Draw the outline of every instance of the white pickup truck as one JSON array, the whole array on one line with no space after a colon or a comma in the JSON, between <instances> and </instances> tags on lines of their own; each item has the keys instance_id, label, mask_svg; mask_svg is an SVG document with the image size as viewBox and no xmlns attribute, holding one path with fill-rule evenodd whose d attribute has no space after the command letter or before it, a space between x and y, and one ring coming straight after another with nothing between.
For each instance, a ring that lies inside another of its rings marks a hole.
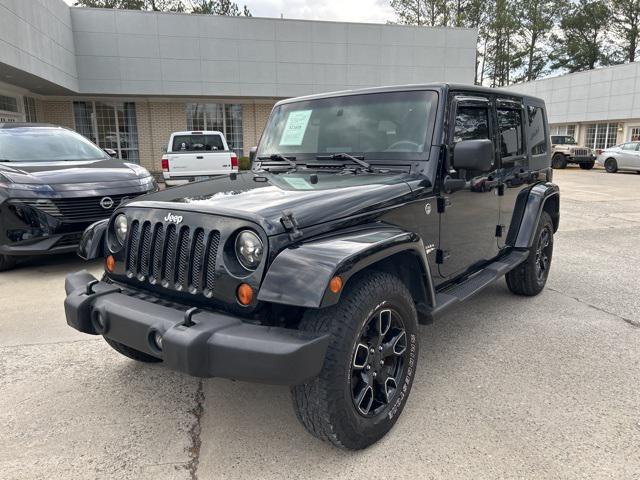
<instances>
[{"instance_id":1,"label":"white pickup truck","mask_svg":"<svg viewBox=\"0 0 640 480\"><path fill-rule=\"evenodd\" d=\"M230 150L223 134L218 131L186 131L172 133L169 142L166 153L162 157L161 163L164 180L167 185L175 185L207 179L211 176L223 174L238 170L238 156Z\"/></svg>"}]
</instances>

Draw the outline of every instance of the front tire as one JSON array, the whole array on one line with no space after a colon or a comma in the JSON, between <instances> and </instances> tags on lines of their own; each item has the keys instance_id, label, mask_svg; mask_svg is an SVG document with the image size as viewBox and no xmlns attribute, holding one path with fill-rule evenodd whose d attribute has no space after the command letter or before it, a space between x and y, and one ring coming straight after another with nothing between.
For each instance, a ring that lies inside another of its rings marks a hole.
<instances>
[{"instance_id":1,"label":"front tire","mask_svg":"<svg viewBox=\"0 0 640 480\"><path fill-rule=\"evenodd\" d=\"M303 426L313 435L338 447L357 450L365 448L381 439L393 426L405 406L414 379L418 356L417 315L412 297L405 285L396 277L386 273L375 272L357 277L350 282L337 305L319 310L307 310L300 324L301 330L330 334L330 341L322 371L316 378L304 384L292 387L291 391L295 411Z\"/></svg>"},{"instance_id":2,"label":"front tire","mask_svg":"<svg viewBox=\"0 0 640 480\"><path fill-rule=\"evenodd\" d=\"M551 264L553 249L553 223L549 214L543 211L541 215L532 246L526 260L516 268L506 274L506 282L510 291L515 294L527 296L534 296L540 293L545 287Z\"/></svg>"},{"instance_id":3,"label":"front tire","mask_svg":"<svg viewBox=\"0 0 640 480\"><path fill-rule=\"evenodd\" d=\"M605 161L604 166L607 173L616 173L618 169L617 162L614 158L609 158Z\"/></svg>"},{"instance_id":4,"label":"front tire","mask_svg":"<svg viewBox=\"0 0 640 480\"><path fill-rule=\"evenodd\" d=\"M0 254L0 272L9 270L15 267L16 263L17 263L15 257L2 254Z\"/></svg>"},{"instance_id":5,"label":"front tire","mask_svg":"<svg viewBox=\"0 0 640 480\"><path fill-rule=\"evenodd\" d=\"M564 169L566 168L568 163L566 157L561 153L557 153L553 155L552 160L552 168L557 169Z\"/></svg>"},{"instance_id":6,"label":"front tire","mask_svg":"<svg viewBox=\"0 0 640 480\"><path fill-rule=\"evenodd\" d=\"M595 162L588 162L584 163L580 163L579 165L581 169L586 170L591 170L594 166Z\"/></svg>"}]
</instances>

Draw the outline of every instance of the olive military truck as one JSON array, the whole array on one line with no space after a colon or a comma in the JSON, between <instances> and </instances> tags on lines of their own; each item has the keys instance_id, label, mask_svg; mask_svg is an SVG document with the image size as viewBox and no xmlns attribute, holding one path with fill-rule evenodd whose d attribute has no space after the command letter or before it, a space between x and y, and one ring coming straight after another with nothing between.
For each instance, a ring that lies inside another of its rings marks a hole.
<instances>
[{"instance_id":1,"label":"olive military truck","mask_svg":"<svg viewBox=\"0 0 640 480\"><path fill-rule=\"evenodd\" d=\"M257 149L252 149L253 171L230 174L146 195L117 208L109 220L95 223L85 231L78 253L85 259L104 258L105 273L101 281L84 271L67 276L65 308L68 325L84 333L101 336L118 352L140 362L162 362L166 367L200 377L220 377L290 386L295 411L302 424L316 437L348 449L364 449L390 431L407 402L419 363L419 324L428 324L452 306L466 300L503 276L513 294L529 296L538 294L545 286L552 258L553 238L559 223L559 188L551 182L550 143L543 100L492 89L446 84L429 84L350 91L283 100L275 105Z\"/></svg>"}]
</instances>

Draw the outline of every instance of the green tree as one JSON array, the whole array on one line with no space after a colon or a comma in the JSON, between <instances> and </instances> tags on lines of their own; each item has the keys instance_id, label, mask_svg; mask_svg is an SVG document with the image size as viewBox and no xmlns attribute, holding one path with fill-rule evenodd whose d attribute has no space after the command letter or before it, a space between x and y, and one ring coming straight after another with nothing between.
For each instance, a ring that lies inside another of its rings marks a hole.
<instances>
[{"instance_id":1,"label":"green tree","mask_svg":"<svg viewBox=\"0 0 640 480\"><path fill-rule=\"evenodd\" d=\"M615 64L615 56L607 45L607 29L611 22L611 14L608 4L603 0L578 0L577 2L568 4L566 8L566 13L560 22L560 33L553 34L553 40L557 47L550 55L552 62L551 67L555 69L564 69L570 72L574 72L592 69L597 66Z\"/></svg>"},{"instance_id":2,"label":"green tree","mask_svg":"<svg viewBox=\"0 0 640 480\"><path fill-rule=\"evenodd\" d=\"M448 17L446 0L391 0L391 6L395 12L401 24L424 26L447 26Z\"/></svg>"},{"instance_id":3,"label":"green tree","mask_svg":"<svg viewBox=\"0 0 640 480\"><path fill-rule=\"evenodd\" d=\"M192 2L192 12L200 14L211 14L231 16L245 16L250 17L252 16L247 6L244 4L242 11L240 9L238 5L230 0L197 0Z\"/></svg>"},{"instance_id":4,"label":"green tree","mask_svg":"<svg viewBox=\"0 0 640 480\"><path fill-rule=\"evenodd\" d=\"M537 79L548 70L548 62L549 56L547 48L551 39L551 32L555 24L562 5L558 0L516 0L515 9L518 13L519 32L521 37L521 44L524 70L522 74L516 81L529 81Z\"/></svg>"},{"instance_id":5,"label":"green tree","mask_svg":"<svg viewBox=\"0 0 640 480\"><path fill-rule=\"evenodd\" d=\"M185 11L185 6L181 0L77 0L74 4L75 6L95 8L109 8L135 10L166 11L183 12Z\"/></svg>"},{"instance_id":6,"label":"green tree","mask_svg":"<svg viewBox=\"0 0 640 480\"><path fill-rule=\"evenodd\" d=\"M612 24L614 31L619 35L622 40L622 46L625 52L624 56L626 61L634 62L638 52L640 32L640 1L636 0L611 0L611 7L613 15L615 20Z\"/></svg>"}]
</instances>

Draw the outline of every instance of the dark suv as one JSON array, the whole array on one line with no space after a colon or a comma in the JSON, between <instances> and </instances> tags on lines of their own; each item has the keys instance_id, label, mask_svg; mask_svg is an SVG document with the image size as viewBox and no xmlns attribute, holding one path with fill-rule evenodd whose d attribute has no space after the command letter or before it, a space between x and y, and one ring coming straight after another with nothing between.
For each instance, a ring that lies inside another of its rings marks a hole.
<instances>
[{"instance_id":1,"label":"dark suv","mask_svg":"<svg viewBox=\"0 0 640 480\"><path fill-rule=\"evenodd\" d=\"M13 267L19 257L75 251L85 228L96 220L108 218L122 201L156 189L157 185L147 170L135 164L125 163L110 156L81 135L68 129L48 124L0 123L0 271Z\"/></svg>"},{"instance_id":2,"label":"dark suv","mask_svg":"<svg viewBox=\"0 0 640 480\"><path fill-rule=\"evenodd\" d=\"M102 336L117 352L143 362L163 362L167 367L201 377L215 376L260 382L290 385L297 416L312 434L343 448L361 449L377 441L393 426L407 401L418 364L419 327L506 275L508 289L519 295L536 295L544 288L550 268L554 235L559 223L559 189L551 181L549 140L544 101L497 90L445 84L433 84L342 92L280 101L274 108L255 154L253 170L150 194L117 209L110 220L95 224L86 231L80 250L85 258L105 257L106 275L99 281L85 271L67 276L65 308L68 324L82 332Z\"/></svg>"}]
</instances>

